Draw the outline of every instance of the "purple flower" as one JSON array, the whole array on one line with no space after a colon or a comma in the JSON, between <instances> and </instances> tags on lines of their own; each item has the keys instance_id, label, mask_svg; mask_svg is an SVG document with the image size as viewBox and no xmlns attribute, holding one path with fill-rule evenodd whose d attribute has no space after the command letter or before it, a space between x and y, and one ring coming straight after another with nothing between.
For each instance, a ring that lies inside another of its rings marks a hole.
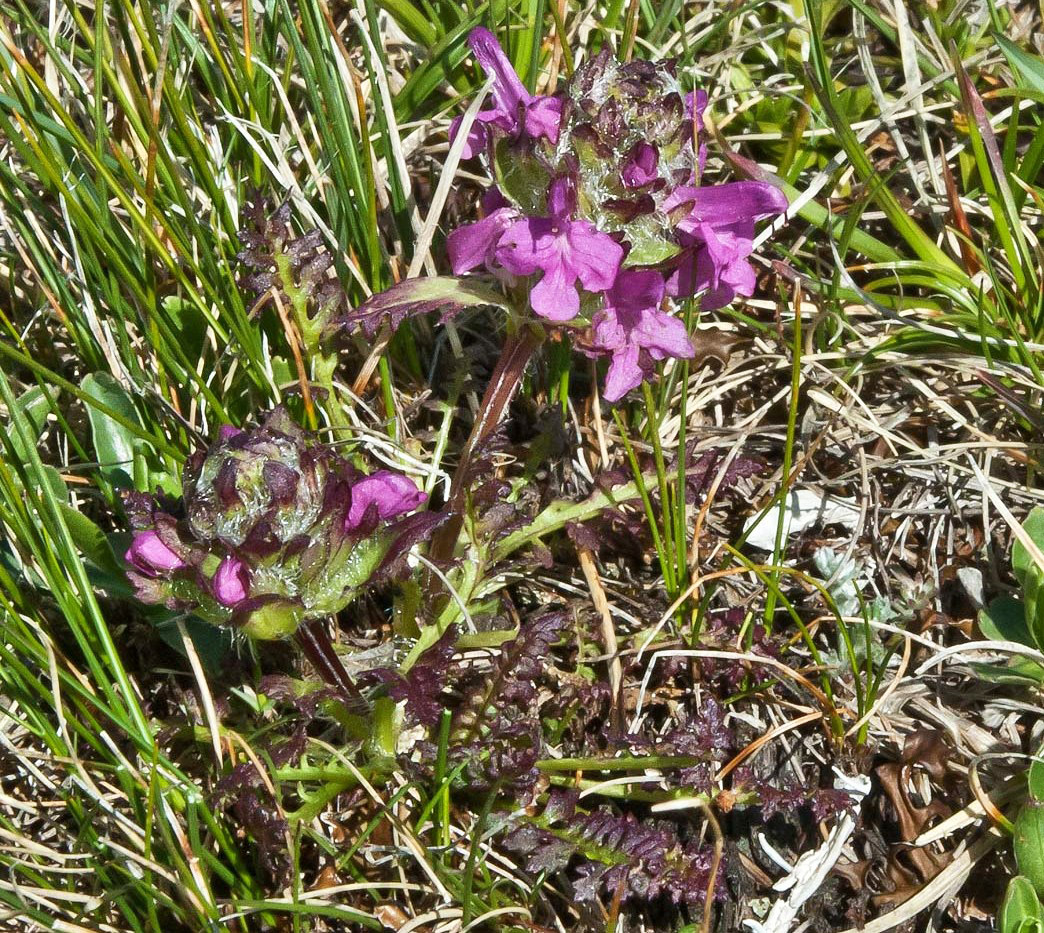
<instances>
[{"instance_id":1,"label":"purple flower","mask_svg":"<svg viewBox=\"0 0 1044 933\"><path fill-rule=\"evenodd\" d=\"M478 27L469 34L468 43L483 70L494 79L491 92L493 107L478 113L469 133L463 152L464 158L472 158L484 149L488 138L487 126L495 127L511 136L519 136L523 131L532 138L548 138L553 144L557 142L562 117L563 101L559 98L534 96L526 90L493 34L484 28ZM451 126L451 139L456 137L462 118L457 117Z\"/></svg>"},{"instance_id":2,"label":"purple flower","mask_svg":"<svg viewBox=\"0 0 1044 933\"><path fill-rule=\"evenodd\" d=\"M654 361L670 357L686 359L694 356L694 350L682 320L658 310L665 293L665 282L657 271L645 269L622 270L606 296L605 307L595 315L593 324L594 348L611 354L612 358L604 388L604 397L611 402L617 401L647 377Z\"/></svg>"},{"instance_id":3,"label":"purple flower","mask_svg":"<svg viewBox=\"0 0 1044 933\"><path fill-rule=\"evenodd\" d=\"M575 181L568 176L554 179L548 191L549 217L525 218L513 222L502 235L496 248L496 259L512 274L524 276L540 271L543 275L530 294L530 303L535 313L554 321L569 321L579 313L580 297L576 286L577 280L587 291L603 292L613 284L624 256L624 250L612 237L597 230L590 222L572 220L576 205Z\"/></svg>"},{"instance_id":4,"label":"purple flower","mask_svg":"<svg viewBox=\"0 0 1044 933\"><path fill-rule=\"evenodd\" d=\"M222 561L215 574L212 583L214 595L218 602L228 608L233 608L249 596L249 572L243 561L231 556L226 556Z\"/></svg>"},{"instance_id":5,"label":"purple flower","mask_svg":"<svg viewBox=\"0 0 1044 933\"><path fill-rule=\"evenodd\" d=\"M747 181L706 187L682 186L665 200L664 211L692 205L677 225L680 240L686 248L667 282L667 292L674 297L685 297L703 291L702 306L705 310L714 310L727 304L738 295L750 296L755 288L755 273L748 260L753 248L754 222L784 212L789 204L784 194L775 186L763 182Z\"/></svg>"},{"instance_id":6,"label":"purple flower","mask_svg":"<svg viewBox=\"0 0 1044 933\"><path fill-rule=\"evenodd\" d=\"M386 470L379 470L351 486L351 503L345 522L345 530L352 531L363 525L368 515L375 515L378 520L393 518L413 510L427 500L427 494L422 491L406 476Z\"/></svg>"},{"instance_id":7,"label":"purple flower","mask_svg":"<svg viewBox=\"0 0 1044 933\"><path fill-rule=\"evenodd\" d=\"M480 221L457 228L447 237L447 251L454 274L461 275L483 265L493 270L497 248L505 232L520 216L517 210L511 207L502 207L493 211Z\"/></svg>"},{"instance_id":8,"label":"purple flower","mask_svg":"<svg viewBox=\"0 0 1044 933\"><path fill-rule=\"evenodd\" d=\"M140 573L149 577L157 577L185 567L186 563L176 552L166 545L155 530L147 530L137 533L134 537L130 547L125 554L125 560Z\"/></svg>"}]
</instances>

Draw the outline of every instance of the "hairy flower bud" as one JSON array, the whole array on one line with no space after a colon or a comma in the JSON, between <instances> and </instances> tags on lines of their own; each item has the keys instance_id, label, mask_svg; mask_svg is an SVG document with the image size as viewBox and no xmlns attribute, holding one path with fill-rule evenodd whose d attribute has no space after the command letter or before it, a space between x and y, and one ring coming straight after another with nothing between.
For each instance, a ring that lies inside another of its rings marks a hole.
<instances>
[{"instance_id":1,"label":"hairy flower bud","mask_svg":"<svg viewBox=\"0 0 1044 933\"><path fill-rule=\"evenodd\" d=\"M385 469L365 476L331 448L313 441L279 408L252 431L221 430L218 441L186 462L183 504L167 513L146 496L128 499L127 510L136 533L127 555L128 571L143 601L191 611L212 622L236 624L255 638L275 638L291 634L301 621L336 613L355 598L363 587L386 580L408 550L432 531L440 517L427 512L402 518L427 500L409 478Z\"/></svg>"}]
</instances>

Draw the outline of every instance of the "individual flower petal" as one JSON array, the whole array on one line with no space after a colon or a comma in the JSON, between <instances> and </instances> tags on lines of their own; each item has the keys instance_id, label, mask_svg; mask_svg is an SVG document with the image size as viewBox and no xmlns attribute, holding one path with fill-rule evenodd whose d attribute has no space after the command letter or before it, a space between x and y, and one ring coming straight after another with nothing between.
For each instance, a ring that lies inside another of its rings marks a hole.
<instances>
[{"instance_id":1,"label":"individual flower petal","mask_svg":"<svg viewBox=\"0 0 1044 933\"><path fill-rule=\"evenodd\" d=\"M497 247L505 231L518 217L517 211L509 207L503 207L496 210L478 222L457 228L447 238L447 251L454 274L461 275L483 265L489 265L493 262Z\"/></svg>"},{"instance_id":2,"label":"individual flower petal","mask_svg":"<svg viewBox=\"0 0 1044 933\"><path fill-rule=\"evenodd\" d=\"M664 312L646 308L642 313L639 323L632 331L632 338L636 344L648 351L654 359L674 358L679 359L692 359L695 354L695 349L682 320Z\"/></svg>"},{"instance_id":3,"label":"individual flower petal","mask_svg":"<svg viewBox=\"0 0 1044 933\"><path fill-rule=\"evenodd\" d=\"M232 556L226 556L222 561L217 570L212 581L213 593L218 602L228 608L233 608L249 596L249 572L244 562Z\"/></svg>"},{"instance_id":4,"label":"individual flower petal","mask_svg":"<svg viewBox=\"0 0 1044 933\"><path fill-rule=\"evenodd\" d=\"M603 391L604 398L611 403L617 401L641 383L645 375L639 364L639 348L635 345L629 345L614 353L607 373Z\"/></svg>"},{"instance_id":5,"label":"individual flower petal","mask_svg":"<svg viewBox=\"0 0 1044 933\"><path fill-rule=\"evenodd\" d=\"M564 263L559 263L549 267L541 279L530 291L530 303L534 311L547 319L558 322L568 321L576 317L580 309L580 297L575 285L575 277L569 275L569 271Z\"/></svg>"},{"instance_id":6,"label":"individual flower petal","mask_svg":"<svg viewBox=\"0 0 1044 933\"><path fill-rule=\"evenodd\" d=\"M472 123L462 150L462 159L472 159L484 150L488 137L486 130L480 121L476 119ZM455 141L463 121L463 116L457 116L451 123L449 133L450 142Z\"/></svg>"},{"instance_id":7,"label":"individual flower petal","mask_svg":"<svg viewBox=\"0 0 1044 933\"><path fill-rule=\"evenodd\" d=\"M540 96L533 99L526 105L524 120L524 127L527 134L535 138L547 138L554 146L558 141L564 106L564 100L557 97Z\"/></svg>"},{"instance_id":8,"label":"individual flower petal","mask_svg":"<svg viewBox=\"0 0 1044 933\"><path fill-rule=\"evenodd\" d=\"M186 562L162 541L156 530L147 530L137 533L134 537L130 547L125 554L125 560L143 575L154 577L186 567Z\"/></svg>"},{"instance_id":9,"label":"individual flower petal","mask_svg":"<svg viewBox=\"0 0 1044 933\"><path fill-rule=\"evenodd\" d=\"M417 488L413 481L404 475L385 470L380 470L355 483L351 488L351 502L345 522L345 530L355 530L362 525L371 507L375 508L378 519L383 520L398 516L413 510L427 500L427 494Z\"/></svg>"},{"instance_id":10,"label":"individual flower petal","mask_svg":"<svg viewBox=\"0 0 1044 933\"><path fill-rule=\"evenodd\" d=\"M615 280L624 257L624 249L610 236L600 232L591 224L585 221L570 223L568 238L570 250L569 261L583 287L589 291L598 292L610 288Z\"/></svg>"}]
</instances>

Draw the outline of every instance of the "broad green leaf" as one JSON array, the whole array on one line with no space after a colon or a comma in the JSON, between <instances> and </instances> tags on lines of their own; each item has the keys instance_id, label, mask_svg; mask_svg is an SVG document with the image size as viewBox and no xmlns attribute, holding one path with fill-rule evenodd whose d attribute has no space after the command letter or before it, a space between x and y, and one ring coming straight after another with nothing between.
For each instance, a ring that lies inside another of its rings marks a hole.
<instances>
[{"instance_id":1,"label":"broad green leaf","mask_svg":"<svg viewBox=\"0 0 1044 933\"><path fill-rule=\"evenodd\" d=\"M1033 563L1025 569L1022 580L1025 609L1025 617L1030 633L1038 647L1044 644L1044 569Z\"/></svg>"},{"instance_id":2,"label":"broad green leaf","mask_svg":"<svg viewBox=\"0 0 1044 933\"><path fill-rule=\"evenodd\" d=\"M60 507L64 519L74 543L78 549L86 559L100 569L114 573L118 576L123 575L123 567L117 559L105 534L93 521L76 509L61 502Z\"/></svg>"},{"instance_id":3,"label":"broad green leaf","mask_svg":"<svg viewBox=\"0 0 1044 933\"><path fill-rule=\"evenodd\" d=\"M1022 526L1023 529L1034 543L1042 550L1044 550L1044 507L1038 506L1033 509L1027 517ZM1017 538L1012 546L1012 561L1013 571L1020 584L1025 585L1024 580L1028 569L1035 564L1033 559L1029 552Z\"/></svg>"},{"instance_id":4,"label":"broad green leaf","mask_svg":"<svg viewBox=\"0 0 1044 933\"><path fill-rule=\"evenodd\" d=\"M1024 931L1039 929L1042 918L1041 906L1033 885L1026 877L1020 875L1011 879L998 915L998 933L1024 933Z\"/></svg>"},{"instance_id":5,"label":"broad green leaf","mask_svg":"<svg viewBox=\"0 0 1044 933\"><path fill-rule=\"evenodd\" d=\"M1025 608L1022 602L1010 596L1002 596L991 601L988 607L980 611L978 621L983 635L991 640L1016 642L1031 647L1037 647L1027 625Z\"/></svg>"},{"instance_id":6,"label":"broad green leaf","mask_svg":"<svg viewBox=\"0 0 1044 933\"><path fill-rule=\"evenodd\" d=\"M211 675L217 675L220 671L221 663L232 644L232 631L214 625L194 617L190 617L184 620L186 632L206 672ZM160 615L152 619L161 638L183 657L187 656L184 644L173 613L165 611Z\"/></svg>"},{"instance_id":7,"label":"broad green leaf","mask_svg":"<svg viewBox=\"0 0 1044 933\"><path fill-rule=\"evenodd\" d=\"M1007 665L979 663L973 662L969 665L979 679L993 683L1018 685L1024 687L1037 687L1044 684L1044 666L1026 658L1018 658L1010 661Z\"/></svg>"},{"instance_id":8,"label":"broad green leaf","mask_svg":"<svg viewBox=\"0 0 1044 933\"><path fill-rule=\"evenodd\" d=\"M498 185L503 193L519 207L525 215L541 215L546 209L547 192L551 177L547 170L537 163L535 159L519 158L508 141L503 138L497 142L494 166Z\"/></svg>"},{"instance_id":9,"label":"broad green leaf","mask_svg":"<svg viewBox=\"0 0 1044 933\"><path fill-rule=\"evenodd\" d=\"M134 456L134 435L124 426L92 406L88 405L88 414L91 424L94 447L102 476L116 487L129 488L133 485L131 479ZM86 375L82 383L82 389L90 397L97 400L129 421L140 424L132 399L119 383L109 373L97 372Z\"/></svg>"},{"instance_id":10,"label":"broad green leaf","mask_svg":"<svg viewBox=\"0 0 1044 933\"><path fill-rule=\"evenodd\" d=\"M1030 766L1028 776L1028 784L1030 796L1035 800L1039 802L1044 802L1044 761L1040 760L1034 760ZM1044 750L1038 750L1039 757Z\"/></svg>"},{"instance_id":11,"label":"broad green leaf","mask_svg":"<svg viewBox=\"0 0 1044 933\"><path fill-rule=\"evenodd\" d=\"M1024 875L1032 883L1038 894L1044 891L1044 806L1035 802L1030 802L1022 808L1015 822L1013 845L1020 874Z\"/></svg>"},{"instance_id":12,"label":"broad green leaf","mask_svg":"<svg viewBox=\"0 0 1044 933\"><path fill-rule=\"evenodd\" d=\"M17 400L17 408L25 418L34 440L38 440L42 432L50 406L49 400L39 386L33 386L20 395ZM12 448L14 457L20 462L24 463L28 459L29 451L25 449L18 431L11 430L7 432Z\"/></svg>"}]
</instances>

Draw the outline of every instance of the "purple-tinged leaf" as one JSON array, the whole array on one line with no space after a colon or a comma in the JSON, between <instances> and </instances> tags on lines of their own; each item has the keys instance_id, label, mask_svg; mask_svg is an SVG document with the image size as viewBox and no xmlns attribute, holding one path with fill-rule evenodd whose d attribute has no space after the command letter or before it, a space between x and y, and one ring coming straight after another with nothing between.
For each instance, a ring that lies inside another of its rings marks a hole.
<instances>
[{"instance_id":1,"label":"purple-tinged leaf","mask_svg":"<svg viewBox=\"0 0 1044 933\"><path fill-rule=\"evenodd\" d=\"M394 329L406 318L437 311L444 322L470 307L493 306L508 309L503 295L478 281L447 276L434 276L407 279L368 299L356 308L335 319L333 326L359 327L367 338L373 338L384 324Z\"/></svg>"}]
</instances>

